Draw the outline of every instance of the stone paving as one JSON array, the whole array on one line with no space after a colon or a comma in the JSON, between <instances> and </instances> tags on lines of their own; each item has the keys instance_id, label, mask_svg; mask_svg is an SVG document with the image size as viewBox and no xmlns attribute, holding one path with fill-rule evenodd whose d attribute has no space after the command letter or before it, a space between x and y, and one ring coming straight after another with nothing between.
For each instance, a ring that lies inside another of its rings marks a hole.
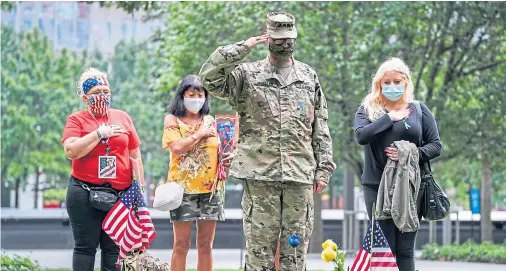
<instances>
[{"instance_id":1,"label":"stone paving","mask_svg":"<svg viewBox=\"0 0 506 271\"><path fill-rule=\"evenodd\" d=\"M46 268L71 268L72 260L72 250L5 250L1 252L10 255L16 254L21 256L25 256L38 261L41 267ZM416 267L418 271L473 271L479 270L494 271L506 271L506 265L487 264L479 263L447 262L439 262L416 260ZM241 250L237 249L215 249L213 253L215 269L239 269L243 262L241 260ZM308 259L307 270L332 270L332 264L323 262L318 254L309 254ZM166 261L170 261L171 254L171 250L155 250L149 250L153 256L158 257ZM188 254L187 263L187 268L196 268L197 251L192 249ZM354 258L347 258L345 266L351 266ZM97 255L97 259L95 263L96 267L99 267L100 259L100 253L98 250ZM417 257L421 253L417 251Z\"/></svg>"}]
</instances>

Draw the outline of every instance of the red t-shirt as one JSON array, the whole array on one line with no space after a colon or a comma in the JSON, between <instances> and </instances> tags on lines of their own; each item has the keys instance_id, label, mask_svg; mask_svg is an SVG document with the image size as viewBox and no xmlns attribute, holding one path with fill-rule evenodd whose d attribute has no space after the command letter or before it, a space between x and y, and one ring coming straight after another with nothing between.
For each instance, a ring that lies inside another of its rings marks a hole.
<instances>
[{"instance_id":1,"label":"red t-shirt","mask_svg":"<svg viewBox=\"0 0 506 271\"><path fill-rule=\"evenodd\" d=\"M98 128L97 120L101 124L106 122L110 125L115 124L121 124L127 133L117 136L109 138L108 143L110 147L109 156L116 156L116 178L98 178L98 164L99 156L106 156L106 144L100 142L87 154L81 158L72 160L72 176L83 181L95 184L102 184L106 182L110 182L114 189L122 190L130 186L132 179L132 173L129 155L129 151L138 148L141 143L133 123L129 115L124 111L113 109L109 109L108 114L108 119L105 115L93 118L90 113L86 110L75 112L68 117L63 133L62 142L71 137L82 137L94 131Z\"/></svg>"}]
</instances>

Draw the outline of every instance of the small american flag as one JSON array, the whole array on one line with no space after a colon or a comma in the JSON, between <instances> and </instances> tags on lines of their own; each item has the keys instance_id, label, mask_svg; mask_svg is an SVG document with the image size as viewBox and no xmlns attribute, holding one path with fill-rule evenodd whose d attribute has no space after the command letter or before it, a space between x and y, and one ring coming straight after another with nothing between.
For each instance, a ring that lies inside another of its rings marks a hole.
<instances>
[{"instance_id":1,"label":"small american flag","mask_svg":"<svg viewBox=\"0 0 506 271\"><path fill-rule=\"evenodd\" d=\"M352 266L351 271L365 271L369 270L376 271L398 271L396 261L385 237L380 227L378 222L374 219L374 234L371 236L373 221L369 222L368 230L363 242L362 246L357 255ZM372 256L371 255L371 238L373 239Z\"/></svg>"},{"instance_id":2,"label":"small american flag","mask_svg":"<svg viewBox=\"0 0 506 271\"><path fill-rule=\"evenodd\" d=\"M131 187L121 196L119 201L115 204L106 217L102 225L103 229L119 247L120 251L118 259L118 265L122 262L128 252L138 249L147 249L152 240L156 237L156 233L150 215L149 211L145 203L137 181L134 181Z\"/></svg>"}]
</instances>

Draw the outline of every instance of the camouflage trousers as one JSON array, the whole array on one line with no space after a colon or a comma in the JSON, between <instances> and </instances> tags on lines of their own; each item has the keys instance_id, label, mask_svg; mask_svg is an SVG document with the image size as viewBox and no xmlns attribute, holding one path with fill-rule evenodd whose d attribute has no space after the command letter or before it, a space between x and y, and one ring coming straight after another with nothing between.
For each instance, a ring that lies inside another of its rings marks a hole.
<instances>
[{"instance_id":1,"label":"camouflage trousers","mask_svg":"<svg viewBox=\"0 0 506 271\"><path fill-rule=\"evenodd\" d=\"M246 241L245 270L250 271L266 271L275 270L274 260L278 240L280 240L280 271L288 271L305 270L305 263L309 241L313 229L314 209L312 185L292 182L263 181L247 180L244 183L244 191L242 200L243 218L243 228ZM300 245L295 249L288 244L288 237L294 233L301 237Z\"/></svg>"}]
</instances>

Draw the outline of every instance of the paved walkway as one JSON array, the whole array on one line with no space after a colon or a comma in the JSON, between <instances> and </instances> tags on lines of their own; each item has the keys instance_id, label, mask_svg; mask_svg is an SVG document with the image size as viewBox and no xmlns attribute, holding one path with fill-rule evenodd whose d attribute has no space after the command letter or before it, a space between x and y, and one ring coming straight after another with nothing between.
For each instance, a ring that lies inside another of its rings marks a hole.
<instances>
[{"instance_id":1,"label":"paved walkway","mask_svg":"<svg viewBox=\"0 0 506 271\"><path fill-rule=\"evenodd\" d=\"M22 256L29 257L34 260L37 260L42 268L71 268L72 260L72 250L6 250L2 252L11 255L16 254ZM479 263L443 262L423 261L419 260L416 263L418 271L475 271L479 270L494 271L506 271L506 265L485 264ZM215 268L232 269L240 269L241 263L241 251L238 249L221 249L213 251ZM308 256L308 261L307 270L332 270L332 264L323 262L318 254L312 254ZM151 255L170 262L171 250L150 250ZM196 268L196 250L190 250L187 260L187 268ZM348 258L344 266L351 266L354 258ZM97 259L95 264L98 268L100 261L100 253L97 253Z\"/></svg>"}]
</instances>

